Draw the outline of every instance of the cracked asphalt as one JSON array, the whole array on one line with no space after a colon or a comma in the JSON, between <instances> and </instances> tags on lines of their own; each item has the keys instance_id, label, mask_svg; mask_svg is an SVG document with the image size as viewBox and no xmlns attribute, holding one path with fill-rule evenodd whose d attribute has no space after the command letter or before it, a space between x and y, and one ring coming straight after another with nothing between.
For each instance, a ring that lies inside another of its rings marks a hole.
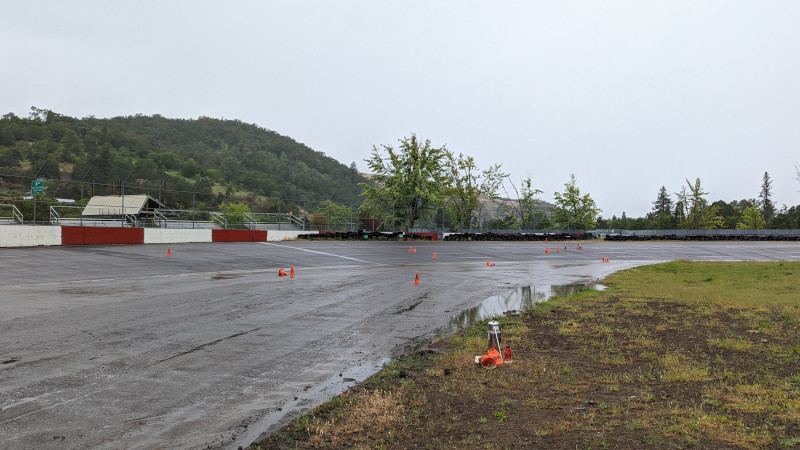
<instances>
[{"instance_id":1,"label":"cracked asphalt","mask_svg":"<svg viewBox=\"0 0 800 450\"><path fill-rule=\"evenodd\" d=\"M624 268L671 260L800 260L800 243L774 242L585 242L579 252L572 243L450 242L302 242L63 247L0 249L0 448L235 448L248 443L370 375L394 356L430 338L459 315L492 296L528 285L541 290L550 286L593 282ZM288 271L294 264L296 277L277 277L279 268ZM412 283L417 271L422 284Z\"/></svg>"}]
</instances>

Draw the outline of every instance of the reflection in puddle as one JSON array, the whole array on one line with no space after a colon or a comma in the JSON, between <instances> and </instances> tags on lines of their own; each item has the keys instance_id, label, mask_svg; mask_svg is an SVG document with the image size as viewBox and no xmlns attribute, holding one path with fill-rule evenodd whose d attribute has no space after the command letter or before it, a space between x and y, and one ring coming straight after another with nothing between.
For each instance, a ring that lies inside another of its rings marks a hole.
<instances>
[{"instance_id":1,"label":"reflection in puddle","mask_svg":"<svg viewBox=\"0 0 800 450\"><path fill-rule=\"evenodd\" d=\"M499 295L490 297L482 301L480 305L461 312L450 320L447 332L473 325L480 321L508 313L525 311L531 309L535 304L543 302L553 297L570 296L589 289L604 290L604 285L574 284L570 285L528 286L505 292Z\"/></svg>"}]
</instances>

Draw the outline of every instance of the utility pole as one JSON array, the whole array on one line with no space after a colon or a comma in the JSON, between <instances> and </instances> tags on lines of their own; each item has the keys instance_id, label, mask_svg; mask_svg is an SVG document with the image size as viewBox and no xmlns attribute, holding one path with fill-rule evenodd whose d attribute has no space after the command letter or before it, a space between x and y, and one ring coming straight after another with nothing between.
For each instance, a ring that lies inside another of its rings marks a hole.
<instances>
[{"instance_id":1,"label":"utility pole","mask_svg":"<svg viewBox=\"0 0 800 450\"><path fill-rule=\"evenodd\" d=\"M167 204L166 203L166 185L167 181L170 176L171 175L167 175L163 181L159 186L159 202L163 205ZM161 194L161 190L162 186L164 189L164 193L163 202L162 199Z\"/></svg>"},{"instance_id":2,"label":"utility pole","mask_svg":"<svg viewBox=\"0 0 800 450\"><path fill-rule=\"evenodd\" d=\"M193 201L192 220L192 227L194 230L195 224L195 196L196 192L200 185L203 179L202 180L202 176L195 185L195 186L192 192Z\"/></svg>"},{"instance_id":3,"label":"utility pole","mask_svg":"<svg viewBox=\"0 0 800 450\"><path fill-rule=\"evenodd\" d=\"M92 164L88 170L87 170L85 174L81 180L81 196L80 201L82 207L83 205L84 181L93 167L93 165ZM83 214L81 211L80 224L82 227L82 220Z\"/></svg>"},{"instance_id":4,"label":"utility pole","mask_svg":"<svg viewBox=\"0 0 800 450\"><path fill-rule=\"evenodd\" d=\"M120 186L121 190L121 224L123 228L125 225L125 220L124 199L124 185L128 180L134 171L132 170L121 184Z\"/></svg>"},{"instance_id":5,"label":"utility pole","mask_svg":"<svg viewBox=\"0 0 800 450\"><path fill-rule=\"evenodd\" d=\"M33 225L36 225L36 194L35 190L32 185L31 191L33 198ZM36 173L34 176L34 184L39 174L45 166L49 160L48 158Z\"/></svg>"}]
</instances>

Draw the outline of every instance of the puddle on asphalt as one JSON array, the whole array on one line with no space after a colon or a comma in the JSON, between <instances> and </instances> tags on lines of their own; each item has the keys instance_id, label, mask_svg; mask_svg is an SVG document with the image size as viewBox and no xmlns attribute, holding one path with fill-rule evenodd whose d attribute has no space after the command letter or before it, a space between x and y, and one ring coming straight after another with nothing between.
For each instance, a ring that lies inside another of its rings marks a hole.
<instances>
[{"instance_id":1,"label":"puddle on asphalt","mask_svg":"<svg viewBox=\"0 0 800 450\"><path fill-rule=\"evenodd\" d=\"M589 289L604 290L606 286L598 284L573 284L569 285L526 286L484 299L478 306L463 311L451 319L448 326L442 331L445 333L450 332L473 325L483 320L504 315L510 313L516 313L532 309L537 303L546 302L549 298L573 295Z\"/></svg>"}]
</instances>

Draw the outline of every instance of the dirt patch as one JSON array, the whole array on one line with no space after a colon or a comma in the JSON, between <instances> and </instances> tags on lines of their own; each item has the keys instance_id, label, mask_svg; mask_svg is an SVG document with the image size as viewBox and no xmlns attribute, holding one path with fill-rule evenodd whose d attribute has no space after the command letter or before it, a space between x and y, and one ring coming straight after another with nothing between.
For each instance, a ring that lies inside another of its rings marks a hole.
<instances>
[{"instance_id":1,"label":"dirt patch","mask_svg":"<svg viewBox=\"0 0 800 450\"><path fill-rule=\"evenodd\" d=\"M525 314L501 319L505 345L513 347L514 362L489 371L474 364L474 356L486 352L485 328L469 329L432 344L428 350L392 364L377 375L261 442L255 443L253 448L643 448L782 448L800 446L800 313L787 307L730 308L709 304L588 292L570 299L548 302ZM371 405L367 415L359 405ZM374 409L383 404L387 405L384 411Z\"/></svg>"}]
</instances>

